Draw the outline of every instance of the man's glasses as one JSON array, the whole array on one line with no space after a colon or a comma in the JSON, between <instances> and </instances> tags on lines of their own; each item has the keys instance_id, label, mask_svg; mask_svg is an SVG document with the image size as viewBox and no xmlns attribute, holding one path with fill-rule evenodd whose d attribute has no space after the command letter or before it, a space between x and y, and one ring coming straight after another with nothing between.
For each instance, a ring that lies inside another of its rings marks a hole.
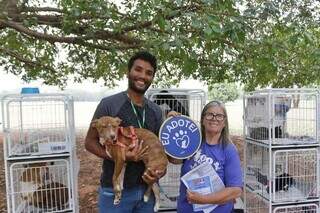
<instances>
[{"instance_id":1,"label":"man's glasses","mask_svg":"<svg viewBox=\"0 0 320 213\"><path fill-rule=\"evenodd\" d=\"M226 116L222 114L208 113L206 113L204 117L205 117L206 120L212 120L214 119L218 121L222 121L224 120Z\"/></svg>"}]
</instances>

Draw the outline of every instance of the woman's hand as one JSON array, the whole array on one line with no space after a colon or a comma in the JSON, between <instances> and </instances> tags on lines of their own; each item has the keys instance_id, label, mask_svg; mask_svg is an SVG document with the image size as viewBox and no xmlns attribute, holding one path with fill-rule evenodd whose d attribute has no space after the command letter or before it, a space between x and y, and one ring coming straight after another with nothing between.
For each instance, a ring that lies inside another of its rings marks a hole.
<instances>
[{"instance_id":1,"label":"woman's hand","mask_svg":"<svg viewBox=\"0 0 320 213\"><path fill-rule=\"evenodd\" d=\"M190 204L204 204L206 203L205 200L204 201L206 195L203 195L199 193L188 190L187 191L187 199Z\"/></svg>"},{"instance_id":2,"label":"woman's hand","mask_svg":"<svg viewBox=\"0 0 320 213\"><path fill-rule=\"evenodd\" d=\"M170 111L169 113L168 111L167 118L181 115L181 113L174 111Z\"/></svg>"},{"instance_id":3,"label":"woman's hand","mask_svg":"<svg viewBox=\"0 0 320 213\"><path fill-rule=\"evenodd\" d=\"M227 202L233 201L235 199L241 196L242 191L242 187L227 187L219 191L208 194L201 194L187 190L187 199L190 204L224 204Z\"/></svg>"}]
</instances>

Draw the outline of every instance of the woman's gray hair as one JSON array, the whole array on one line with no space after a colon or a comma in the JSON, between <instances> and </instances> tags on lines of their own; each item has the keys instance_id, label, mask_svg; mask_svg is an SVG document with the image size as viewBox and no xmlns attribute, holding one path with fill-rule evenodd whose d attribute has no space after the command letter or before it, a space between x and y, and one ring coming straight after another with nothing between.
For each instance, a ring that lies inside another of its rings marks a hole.
<instances>
[{"instance_id":1,"label":"woman's gray hair","mask_svg":"<svg viewBox=\"0 0 320 213\"><path fill-rule=\"evenodd\" d=\"M203 122L205 115L209 108L214 107L220 107L222 110L225 116L224 123L225 121L225 126L222 131L221 134L220 138L222 141L223 145L225 145L232 142L231 141L229 131L228 117L227 112L225 106L222 102L218 101L211 101L205 105L201 113L201 118L200 123L201 127L202 141L203 141L206 139L205 134L205 128L203 124Z\"/></svg>"}]
</instances>

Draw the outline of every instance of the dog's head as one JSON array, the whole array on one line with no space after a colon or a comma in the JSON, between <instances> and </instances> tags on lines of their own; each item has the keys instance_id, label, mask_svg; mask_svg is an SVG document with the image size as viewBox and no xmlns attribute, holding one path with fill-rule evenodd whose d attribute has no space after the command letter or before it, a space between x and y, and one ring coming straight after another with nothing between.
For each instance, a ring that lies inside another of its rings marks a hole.
<instances>
[{"instance_id":1,"label":"dog's head","mask_svg":"<svg viewBox=\"0 0 320 213\"><path fill-rule=\"evenodd\" d=\"M47 162L41 162L37 163L32 163L27 165L24 169L20 178L21 181L24 182L29 182L37 184L41 184L49 173L49 169L47 166Z\"/></svg>"},{"instance_id":2,"label":"dog's head","mask_svg":"<svg viewBox=\"0 0 320 213\"><path fill-rule=\"evenodd\" d=\"M102 140L103 146L105 142L110 143L111 143L115 144L117 141L117 135L119 126L122 120L121 119L117 117L103 116L103 117L93 120L91 124L92 127L97 129L99 136Z\"/></svg>"}]
</instances>

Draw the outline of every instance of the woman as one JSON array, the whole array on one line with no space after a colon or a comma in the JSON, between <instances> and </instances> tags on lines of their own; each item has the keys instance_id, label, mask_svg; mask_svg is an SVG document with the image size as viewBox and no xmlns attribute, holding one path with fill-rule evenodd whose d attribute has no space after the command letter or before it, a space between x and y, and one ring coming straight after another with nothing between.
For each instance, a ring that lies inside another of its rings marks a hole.
<instances>
[{"instance_id":1,"label":"woman","mask_svg":"<svg viewBox=\"0 0 320 213\"><path fill-rule=\"evenodd\" d=\"M242 181L242 174L238 152L232 143L229 138L228 120L226 110L223 104L217 101L212 101L205 106L201 114L201 121L202 143L200 148L194 156L189 159L183 161L183 164L181 170L181 176L182 176L192 169L206 161L210 163L217 173L225 185L224 189L215 193L207 194L205 195L187 190L183 183L180 184L180 194L178 202L178 213L185 213L194 212L192 204L217 204L218 206L210 212L219 213L227 213L232 212L235 199L241 196L243 184Z\"/></svg>"}]
</instances>

